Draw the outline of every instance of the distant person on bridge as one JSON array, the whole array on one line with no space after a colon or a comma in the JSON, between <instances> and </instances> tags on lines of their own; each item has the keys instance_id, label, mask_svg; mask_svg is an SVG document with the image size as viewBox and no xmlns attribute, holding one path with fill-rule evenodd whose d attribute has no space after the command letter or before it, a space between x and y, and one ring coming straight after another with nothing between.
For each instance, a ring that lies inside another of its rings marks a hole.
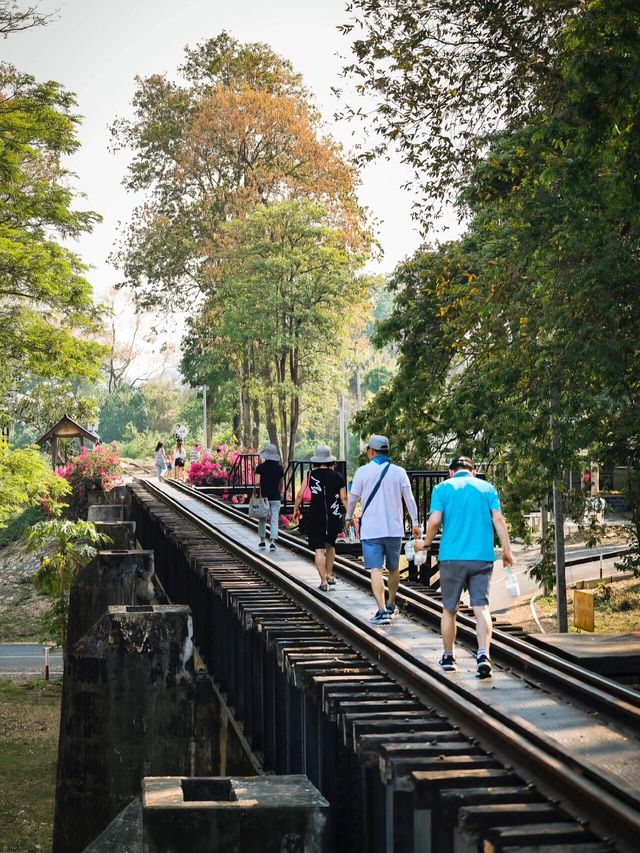
<instances>
[{"instance_id":1,"label":"distant person on bridge","mask_svg":"<svg viewBox=\"0 0 640 853\"><path fill-rule=\"evenodd\" d=\"M301 485L294 503L293 522L300 521L300 509L307 489L310 495L309 507L305 515L304 528L311 549L315 551L315 564L321 580L319 588L325 592L334 587L333 566L335 555L335 545L338 534L343 530L347 501L346 485L342 476L333 469L336 459L328 445L319 445L310 459L312 469Z\"/></svg>"},{"instance_id":2,"label":"distant person on bridge","mask_svg":"<svg viewBox=\"0 0 640 853\"><path fill-rule=\"evenodd\" d=\"M164 446L162 442L158 442L155 451L155 468L157 477L159 482L162 482L167 469L167 466L164 453Z\"/></svg>"},{"instance_id":3,"label":"distant person on bridge","mask_svg":"<svg viewBox=\"0 0 640 853\"><path fill-rule=\"evenodd\" d=\"M173 453L173 462L175 473L175 479L182 481L184 481L185 475L185 466L187 455L186 449L182 440L178 440Z\"/></svg>"},{"instance_id":4,"label":"distant person on bridge","mask_svg":"<svg viewBox=\"0 0 640 853\"><path fill-rule=\"evenodd\" d=\"M353 517L358 501L363 502L360 520L360 532L365 568L371 572L371 588L379 608L370 621L375 624L387 624L396 611L396 594L399 583L399 561L404 529L403 500L411 517L414 537L420 537L422 532L418 520L418 511L407 474L403 468L392 463L389 457L389 442L386 436L372 435L366 447L369 464L359 467L354 476L348 502L346 521L348 527L353 526ZM389 600L386 604L383 572L386 563L388 574Z\"/></svg>"},{"instance_id":5,"label":"distant person on bridge","mask_svg":"<svg viewBox=\"0 0 640 853\"><path fill-rule=\"evenodd\" d=\"M254 488L259 491L260 495L269 501L270 509L270 551L276 551L276 542L278 538L278 524L284 486L284 470L280 462L281 457L275 444L269 443L260 454L261 462L255 469ZM266 518L260 518L258 522L259 548L265 548L266 526L267 522Z\"/></svg>"},{"instance_id":6,"label":"distant person on bridge","mask_svg":"<svg viewBox=\"0 0 640 853\"><path fill-rule=\"evenodd\" d=\"M477 622L477 636L476 677L483 679L491 676L490 646L492 626L488 593L495 557L494 544L494 527L503 549L502 563L507 567L513 566L513 557L508 533L497 491L492 484L475 477L475 466L470 458L458 455L450 461L449 479L437 485L432 492L429 518L424 541L416 541L415 550L429 548L441 524L443 529L439 553L440 584L443 606L441 629L444 647L440 665L444 671L456 671L454 648L456 633L456 614L464 585L468 586L472 606Z\"/></svg>"}]
</instances>

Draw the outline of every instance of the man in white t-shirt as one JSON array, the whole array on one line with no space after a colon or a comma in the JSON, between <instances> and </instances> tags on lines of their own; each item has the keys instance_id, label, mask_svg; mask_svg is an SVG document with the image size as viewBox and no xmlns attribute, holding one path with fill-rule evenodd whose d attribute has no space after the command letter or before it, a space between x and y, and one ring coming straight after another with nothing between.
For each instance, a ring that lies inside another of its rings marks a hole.
<instances>
[{"instance_id":1,"label":"man in white t-shirt","mask_svg":"<svg viewBox=\"0 0 640 853\"><path fill-rule=\"evenodd\" d=\"M395 598L399 582L399 561L404 529L403 500L411 517L414 537L418 537L422 534L418 521L418 511L407 474L403 468L392 463L389 458L389 442L386 436L372 435L366 447L369 463L356 470L349 496L346 520L348 528L353 524L353 514L359 500L363 503L360 524L360 534L365 568L371 572L371 588L379 608L370 621L375 624L387 624L396 610ZM388 573L389 601L386 604L383 571L386 562Z\"/></svg>"}]
</instances>

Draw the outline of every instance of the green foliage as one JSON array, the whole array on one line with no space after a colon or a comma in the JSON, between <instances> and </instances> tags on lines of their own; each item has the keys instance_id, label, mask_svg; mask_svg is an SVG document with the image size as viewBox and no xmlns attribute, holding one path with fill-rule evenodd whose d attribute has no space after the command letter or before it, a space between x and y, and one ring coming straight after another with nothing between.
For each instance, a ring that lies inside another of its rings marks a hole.
<instances>
[{"instance_id":1,"label":"green foliage","mask_svg":"<svg viewBox=\"0 0 640 853\"><path fill-rule=\"evenodd\" d=\"M149 421L150 415L148 403L141 388L123 388L117 390L105 397L100 408L99 433L103 441L111 442L123 440L127 429L134 430L139 433L144 431Z\"/></svg>"},{"instance_id":2,"label":"green foliage","mask_svg":"<svg viewBox=\"0 0 640 853\"><path fill-rule=\"evenodd\" d=\"M0 417L7 421L19 383L42 378L57 380L97 376L102 348L91 341L90 333L96 326L90 286L84 276L85 268L77 257L62 245L63 239L74 238L91 229L99 218L94 212L75 210L73 193L69 188L70 173L62 166L62 160L77 150L75 103L72 95L55 82L38 83L35 79L4 64L0 69L0 196L3 200L3 215L0 220L0 321L3 331L0 341Z\"/></svg>"},{"instance_id":3,"label":"green foliage","mask_svg":"<svg viewBox=\"0 0 640 853\"><path fill-rule=\"evenodd\" d=\"M430 212L438 200L451 196L464 183L470 167L485 153L486 135L501 127L516 127L554 96L563 56L557 42L564 25L585 8L576 0L371 0L354 0L348 7L352 17L341 29L344 34L356 36L352 43L353 61L344 71L355 80L357 96L365 101L344 106L343 118L367 121L366 136L358 159L365 162L392 149L398 150L406 163L413 168L422 196L417 205Z\"/></svg>"},{"instance_id":4,"label":"green foliage","mask_svg":"<svg viewBox=\"0 0 640 853\"><path fill-rule=\"evenodd\" d=\"M335 377L344 355L354 317L367 295L369 280L355 275L364 258L351 251L343 232L332 226L329 209L309 200L294 200L260 206L244 218L231 221L227 227L227 251L213 272L216 281L201 317L191 323L191 334L200 338L201 347L211 339L210 360L221 370L230 370L237 383L263 412L270 440L278 444L284 459L292 458L303 406L318 412L328 389L335 391ZM258 444L259 435L244 443Z\"/></svg>"},{"instance_id":5,"label":"green foliage","mask_svg":"<svg viewBox=\"0 0 640 853\"><path fill-rule=\"evenodd\" d=\"M6 526L0 529L0 549L21 539L25 532L37 522L44 520L45 516L44 510L40 507L32 506L14 515L7 521Z\"/></svg>"},{"instance_id":6,"label":"green foliage","mask_svg":"<svg viewBox=\"0 0 640 853\"><path fill-rule=\"evenodd\" d=\"M152 459L158 442L163 441L166 445L167 439L166 435L161 437L159 433L139 432L133 424L128 424L124 431L123 439L119 446L120 455L132 459L141 460L145 459L148 461Z\"/></svg>"},{"instance_id":7,"label":"green foliage","mask_svg":"<svg viewBox=\"0 0 640 853\"><path fill-rule=\"evenodd\" d=\"M108 442L115 441L127 443L141 435L152 436L158 435L166 440L172 433L172 426L178 422L187 424L189 428L189 436L193 437L201 431L202 415L195 391L185 391L170 383L157 381L150 381L135 388L122 387L105 397L100 408L99 432L102 439Z\"/></svg>"},{"instance_id":8,"label":"green foliage","mask_svg":"<svg viewBox=\"0 0 640 853\"><path fill-rule=\"evenodd\" d=\"M17 385L16 393L11 395L10 399L13 421L11 429L14 442L17 446L24 446L32 443L45 432L65 414L80 424L93 424L97 422L98 406L94 389L88 383L72 379L31 379Z\"/></svg>"},{"instance_id":9,"label":"green foliage","mask_svg":"<svg viewBox=\"0 0 640 853\"><path fill-rule=\"evenodd\" d=\"M640 462L640 424L636 402L640 393L640 292L637 287L640 228L637 180L640 158L640 92L629 84L640 62L640 13L630 0L611 3L593 2L555 31L548 45L556 75L531 93L538 109L519 114L521 119L488 141L486 155L466 176L460 203L470 225L462 240L423 249L397 270L390 285L396 297L393 315L379 326L378 342L397 345L399 372L357 421L360 429L392 433L411 462L441 461L455 448L486 462L509 461L504 498L513 519L542 502L553 479L578 466L586 449L595 457Z\"/></svg>"},{"instance_id":10,"label":"green foliage","mask_svg":"<svg viewBox=\"0 0 640 853\"><path fill-rule=\"evenodd\" d=\"M34 507L46 502L50 511L59 513L62 499L70 492L68 485L53 473L47 462L36 447L16 448L0 440L0 529L4 527L11 518L28 507Z\"/></svg>"},{"instance_id":11,"label":"green foliage","mask_svg":"<svg viewBox=\"0 0 640 853\"><path fill-rule=\"evenodd\" d=\"M38 553L45 550L41 558L41 565L35 580L37 589L53 599L53 605L46 615L44 627L50 637L65 648L67 626L69 593L73 580L77 574L95 555L99 547L111 541L107 535L98 533L92 522L56 519L37 523L25 535L27 550L32 553Z\"/></svg>"}]
</instances>

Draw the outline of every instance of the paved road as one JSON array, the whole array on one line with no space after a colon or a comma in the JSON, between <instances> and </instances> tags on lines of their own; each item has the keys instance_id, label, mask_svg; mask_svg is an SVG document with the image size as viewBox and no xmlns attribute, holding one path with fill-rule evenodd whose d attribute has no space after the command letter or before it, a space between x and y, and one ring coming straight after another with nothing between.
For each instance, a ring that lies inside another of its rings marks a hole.
<instances>
[{"instance_id":1,"label":"paved road","mask_svg":"<svg viewBox=\"0 0 640 853\"><path fill-rule=\"evenodd\" d=\"M44 676L44 646L36 644L0 644L0 677L19 677L17 676L30 677ZM63 671L62 654L60 650L50 651L49 667L51 676L56 677L61 676Z\"/></svg>"},{"instance_id":2,"label":"paved road","mask_svg":"<svg viewBox=\"0 0 640 853\"><path fill-rule=\"evenodd\" d=\"M506 589L505 580L505 574L501 561L496 561L490 589L490 605L494 613L505 610L514 605L514 600ZM540 556L533 558L531 553L520 555L515 551L516 562L514 571L519 583L521 596L529 595L537 591L540 587L528 574L528 569ZM603 577L609 577L618 575L614 565L619 558L606 559L606 554L620 549L620 545L606 546L596 549L570 548L566 549L566 558L569 560L593 554L603 554ZM567 587L580 580L599 578L600 564L598 559L576 566L566 565L566 579Z\"/></svg>"}]
</instances>

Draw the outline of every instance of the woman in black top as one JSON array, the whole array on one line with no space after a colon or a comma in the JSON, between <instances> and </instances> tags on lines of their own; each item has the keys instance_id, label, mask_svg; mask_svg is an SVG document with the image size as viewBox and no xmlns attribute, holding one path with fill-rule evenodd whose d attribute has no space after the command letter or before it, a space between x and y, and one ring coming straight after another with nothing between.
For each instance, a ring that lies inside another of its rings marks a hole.
<instances>
[{"instance_id":1,"label":"woman in black top","mask_svg":"<svg viewBox=\"0 0 640 853\"><path fill-rule=\"evenodd\" d=\"M308 476L303 482L295 500L293 520L297 521L300 517L300 509L307 487L311 493L311 499L305 515L305 529L308 537L309 547L315 551L315 562L321 581L319 588L324 591L334 586L333 568L336 538L343 528L347 504L346 484L342 476L333 469L336 459L327 445L321 445L316 448L315 455L310 458L313 467Z\"/></svg>"},{"instance_id":2,"label":"woman in black top","mask_svg":"<svg viewBox=\"0 0 640 853\"><path fill-rule=\"evenodd\" d=\"M278 525L284 482L284 470L280 462L280 457L277 447L273 444L267 444L260 455L262 461L255 469L254 485L259 491L262 497L268 499L270 506L270 551L276 551L275 543L278 538ZM258 531L260 539L258 547L265 548L266 525L267 519L258 519Z\"/></svg>"}]
</instances>

